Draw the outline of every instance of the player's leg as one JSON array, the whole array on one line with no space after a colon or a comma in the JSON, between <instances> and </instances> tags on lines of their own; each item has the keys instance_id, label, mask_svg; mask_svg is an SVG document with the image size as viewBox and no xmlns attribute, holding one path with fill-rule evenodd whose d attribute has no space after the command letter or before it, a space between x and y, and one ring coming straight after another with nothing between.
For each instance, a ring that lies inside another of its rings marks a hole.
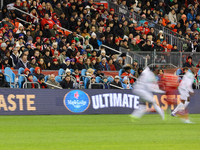
<instances>
[{"instance_id":1,"label":"player's leg","mask_svg":"<svg viewBox=\"0 0 200 150\"><path fill-rule=\"evenodd\" d=\"M187 102L187 99L189 96L188 92L184 90L180 89L179 88L180 97L181 101L178 105L174 110L171 115L174 116L175 116L176 113L180 110L184 108L185 102L186 100Z\"/></svg>"}]
</instances>

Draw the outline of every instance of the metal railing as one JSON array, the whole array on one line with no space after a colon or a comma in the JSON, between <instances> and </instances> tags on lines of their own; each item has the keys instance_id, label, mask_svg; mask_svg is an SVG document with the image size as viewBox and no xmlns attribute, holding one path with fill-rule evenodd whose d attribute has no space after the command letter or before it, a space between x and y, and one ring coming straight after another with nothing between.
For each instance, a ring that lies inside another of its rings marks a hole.
<instances>
[{"instance_id":1,"label":"metal railing","mask_svg":"<svg viewBox=\"0 0 200 150\"><path fill-rule=\"evenodd\" d=\"M147 58L147 64L150 65L158 65L162 68L168 69L169 68L178 68L176 67L182 68L184 65L188 56L192 56L192 62L196 67L196 64L198 64L200 56L200 52L166 52L162 52L150 51L152 52L146 51L135 51L134 53L138 54L146 58ZM144 66L145 66L145 61L141 59L139 63ZM133 55L130 55L136 58L136 59L138 58ZM139 59L141 58L139 57L138 57Z\"/></svg>"},{"instance_id":2,"label":"metal railing","mask_svg":"<svg viewBox=\"0 0 200 150\"><path fill-rule=\"evenodd\" d=\"M59 89L63 89L63 88L49 83L45 82L45 84Z\"/></svg>"},{"instance_id":3,"label":"metal railing","mask_svg":"<svg viewBox=\"0 0 200 150\"><path fill-rule=\"evenodd\" d=\"M139 23L140 23L140 20L143 20L148 21L149 25L149 26L154 27L155 33L158 34L161 29L165 38L165 39L168 43L169 44L174 45L172 44L177 44L178 50L183 50L183 45L185 44L189 44L191 40L190 39L186 39L186 37L175 32L163 26L161 26L151 20L144 18L137 14L133 12L131 12L127 9L122 8L121 6L114 3L110 0L107 0L109 8L114 8L116 14L118 14L118 16L124 15L128 21L132 16L133 19Z\"/></svg>"},{"instance_id":4,"label":"metal railing","mask_svg":"<svg viewBox=\"0 0 200 150\"><path fill-rule=\"evenodd\" d=\"M126 57L127 55L126 62L124 63L128 64L132 64L133 63L133 59L128 53L127 51L126 53ZM119 54L123 54L122 53L121 51L118 51L110 47L103 44L98 48L101 49L101 47L104 47L115 52Z\"/></svg>"},{"instance_id":5,"label":"metal railing","mask_svg":"<svg viewBox=\"0 0 200 150\"><path fill-rule=\"evenodd\" d=\"M27 84L37 84L38 85L38 89L40 89L40 84L37 82L28 82L26 81L24 82L22 87L23 87L24 90L25 86L25 84L27 89Z\"/></svg>"},{"instance_id":6,"label":"metal railing","mask_svg":"<svg viewBox=\"0 0 200 150\"><path fill-rule=\"evenodd\" d=\"M111 84L110 85L110 86L120 89L124 89L124 88Z\"/></svg>"},{"instance_id":7,"label":"metal railing","mask_svg":"<svg viewBox=\"0 0 200 150\"><path fill-rule=\"evenodd\" d=\"M3 75L6 76L9 78L9 84L10 88L12 88L11 77L9 75L5 74Z\"/></svg>"},{"instance_id":8,"label":"metal railing","mask_svg":"<svg viewBox=\"0 0 200 150\"><path fill-rule=\"evenodd\" d=\"M12 9L14 9L22 13L30 16L37 19L39 23L39 18L30 14L15 7L12 7ZM69 30L64 28L57 25L59 29L60 27L60 29L71 33L73 32ZM83 44L85 42L85 38L82 36L78 34L77 35L78 37L83 39ZM23 19L17 17L17 20L18 18L21 22ZM26 22L28 21L24 21L22 22Z\"/></svg>"}]
</instances>

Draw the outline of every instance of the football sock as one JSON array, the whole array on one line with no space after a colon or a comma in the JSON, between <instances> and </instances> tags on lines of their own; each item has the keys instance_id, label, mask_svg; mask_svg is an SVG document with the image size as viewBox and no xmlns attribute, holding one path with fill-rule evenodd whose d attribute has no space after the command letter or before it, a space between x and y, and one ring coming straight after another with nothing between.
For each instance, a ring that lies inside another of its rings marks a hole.
<instances>
[{"instance_id":1,"label":"football sock","mask_svg":"<svg viewBox=\"0 0 200 150\"><path fill-rule=\"evenodd\" d=\"M153 103L154 109L155 107L156 112L158 112L164 121L164 111L155 103Z\"/></svg>"},{"instance_id":2,"label":"football sock","mask_svg":"<svg viewBox=\"0 0 200 150\"><path fill-rule=\"evenodd\" d=\"M181 102L180 102L177 107L176 107L172 113L172 114L176 114L178 111L184 107L184 104Z\"/></svg>"}]
</instances>

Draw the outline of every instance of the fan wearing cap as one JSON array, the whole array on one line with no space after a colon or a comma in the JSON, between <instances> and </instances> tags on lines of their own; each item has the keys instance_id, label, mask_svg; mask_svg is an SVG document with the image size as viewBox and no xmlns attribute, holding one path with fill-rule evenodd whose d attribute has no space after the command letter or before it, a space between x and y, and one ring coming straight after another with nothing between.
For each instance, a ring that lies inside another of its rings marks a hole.
<instances>
[{"instance_id":1,"label":"fan wearing cap","mask_svg":"<svg viewBox=\"0 0 200 150\"><path fill-rule=\"evenodd\" d=\"M36 88L36 84L32 83L33 81L33 74L31 73L29 73L27 77L27 79L28 83L24 85L25 81L22 82L22 86L23 84L25 88L31 89L35 89Z\"/></svg>"},{"instance_id":2,"label":"fan wearing cap","mask_svg":"<svg viewBox=\"0 0 200 150\"><path fill-rule=\"evenodd\" d=\"M59 48L60 48L67 44L67 41L65 36L62 36L62 38L60 42L58 44Z\"/></svg>"},{"instance_id":3,"label":"fan wearing cap","mask_svg":"<svg viewBox=\"0 0 200 150\"><path fill-rule=\"evenodd\" d=\"M65 60L65 63L62 63L60 67L64 69L65 71L68 67L68 69L71 69L70 58L68 56Z\"/></svg>"},{"instance_id":4,"label":"fan wearing cap","mask_svg":"<svg viewBox=\"0 0 200 150\"><path fill-rule=\"evenodd\" d=\"M186 61L183 65L183 67L189 67L190 68L194 66L194 64L192 62L192 56L188 56L186 59Z\"/></svg>"},{"instance_id":5,"label":"fan wearing cap","mask_svg":"<svg viewBox=\"0 0 200 150\"><path fill-rule=\"evenodd\" d=\"M74 72L72 72L72 76L75 78L77 83L79 83L79 82L84 80L81 78L81 74L79 72L78 68L74 68Z\"/></svg>"},{"instance_id":6,"label":"fan wearing cap","mask_svg":"<svg viewBox=\"0 0 200 150\"><path fill-rule=\"evenodd\" d=\"M1 43L0 56L3 57L5 56L5 52L7 47L7 44L5 43Z\"/></svg>"},{"instance_id":7,"label":"fan wearing cap","mask_svg":"<svg viewBox=\"0 0 200 150\"><path fill-rule=\"evenodd\" d=\"M122 87L125 89L132 89L132 87L130 83L129 82L129 78L126 76L125 76L122 81Z\"/></svg>"},{"instance_id":8,"label":"fan wearing cap","mask_svg":"<svg viewBox=\"0 0 200 150\"><path fill-rule=\"evenodd\" d=\"M163 19L162 20L162 25L164 26L168 25L166 24L170 22L169 19L169 18L167 14L165 14Z\"/></svg>"},{"instance_id":9,"label":"fan wearing cap","mask_svg":"<svg viewBox=\"0 0 200 150\"><path fill-rule=\"evenodd\" d=\"M37 12L40 19L44 18L45 10L46 9L43 9L42 5L38 5L37 8Z\"/></svg>"},{"instance_id":10,"label":"fan wearing cap","mask_svg":"<svg viewBox=\"0 0 200 150\"><path fill-rule=\"evenodd\" d=\"M6 56L3 57L3 62L4 68L9 67L11 67L9 63L9 58Z\"/></svg>"},{"instance_id":11,"label":"fan wearing cap","mask_svg":"<svg viewBox=\"0 0 200 150\"><path fill-rule=\"evenodd\" d=\"M164 49L165 52L171 52L171 49L174 47L172 45L168 44L166 44L168 43L164 40L161 45Z\"/></svg>"},{"instance_id":12,"label":"fan wearing cap","mask_svg":"<svg viewBox=\"0 0 200 150\"><path fill-rule=\"evenodd\" d=\"M87 83L87 87L86 85L87 89L100 89L100 85L98 85L96 81L96 77L94 76L95 75L91 76L91 81L90 79Z\"/></svg>"},{"instance_id":13,"label":"fan wearing cap","mask_svg":"<svg viewBox=\"0 0 200 150\"><path fill-rule=\"evenodd\" d=\"M44 76L45 75L41 73L42 71L43 70L39 67L36 67L35 69L35 73L33 75L37 77L38 80L39 78Z\"/></svg>"},{"instance_id":14,"label":"fan wearing cap","mask_svg":"<svg viewBox=\"0 0 200 150\"><path fill-rule=\"evenodd\" d=\"M14 44L15 40L13 36L13 31L11 30L9 30L5 33L4 38L4 39L9 41L11 43L9 44Z\"/></svg>"},{"instance_id":15,"label":"fan wearing cap","mask_svg":"<svg viewBox=\"0 0 200 150\"><path fill-rule=\"evenodd\" d=\"M78 68L76 62L74 58L72 58L71 60L70 58L71 69L73 69Z\"/></svg>"},{"instance_id":16,"label":"fan wearing cap","mask_svg":"<svg viewBox=\"0 0 200 150\"><path fill-rule=\"evenodd\" d=\"M103 57L100 63L101 69L103 71L110 71L110 68L108 64L107 65L107 60L104 56L104 59Z\"/></svg>"},{"instance_id":17,"label":"fan wearing cap","mask_svg":"<svg viewBox=\"0 0 200 150\"><path fill-rule=\"evenodd\" d=\"M125 68L124 66L124 71L126 72L122 73L121 77L124 78L126 75L129 79L131 85L132 84L134 83L134 77L133 79L134 75L132 74L131 73L131 67L130 66L126 66Z\"/></svg>"},{"instance_id":18,"label":"fan wearing cap","mask_svg":"<svg viewBox=\"0 0 200 150\"><path fill-rule=\"evenodd\" d=\"M114 37L122 38L123 40L124 35L124 31L122 27L123 27L123 23L120 21L118 26L114 26L113 31Z\"/></svg>"},{"instance_id":19,"label":"fan wearing cap","mask_svg":"<svg viewBox=\"0 0 200 150\"><path fill-rule=\"evenodd\" d=\"M134 38L132 38L131 43L129 43L130 50L133 51L141 51L141 50L138 45L137 43L136 45L136 39Z\"/></svg>"},{"instance_id":20,"label":"fan wearing cap","mask_svg":"<svg viewBox=\"0 0 200 150\"><path fill-rule=\"evenodd\" d=\"M147 40L147 42L145 46L143 47L143 51L153 51L153 45L152 45L150 40Z\"/></svg>"},{"instance_id":21,"label":"fan wearing cap","mask_svg":"<svg viewBox=\"0 0 200 150\"><path fill-rule=\"evenodd\" d=\"M119 76L115 76L114 81L113 80L110 84L110 89L117 89L122 88L122 85L120 81L120 77ZM117 88L118 87L120 88Z\"/></svg>"},{"instance_id":22,"label":"fan wearing cap","mask_svg":"<svg viewBox=\"0 0 200 150\"><path fill-rule=\"evenodd\" d=\"M161 41L159 40L157 40L155 46L154 44L154 49L159 52L165 51L164 50L164 49L161 45Z\"/></svg>"},{"instance_id":23,"label":"fan wearing cap","mask_svg":"<svg viewBox=\"0 0 200 150\"><path fill-rule=\"evenodd\" d=\"M36 59L33 55L30 60L30 62L31 68L35 68L38 67L38 62L37 64Z\"/></svg>"},{"instance_id":24,"label":"fan wearing cap","mask_svg":"<svg viewBox=\"0 0 200 150\"><path fill-rule=\"evenodd\" d=\"M66 62L66 51L65 50L61 48L59 51L60 51L60 54L58 58L59 63L62 64Z\"/></svg>"},{"instance_id":25,"label":"fan wearing cap","mask_svg":"<svg viewBox=\"0 0 200 150\"><path fill-rule=\"evenodd\" d=\"M83 57L84 56L80 55L76 64L77 64L78 69L80 70L84 69L83 66Z\"/></svg>"},{"instance_id":26,"label":"fan wearing cap","mask_svg":"<svg viewBox=\"0 0 200 150\"><path fill-rule=\"evenodd\" d=\"M58 59L54 58L51 63L50 68L50 70L59 70L60 69L60 65L58 61Z\"/></svg>"},{"instance_id":27,"label":"fan wearing cap","mask_svg":"<svg viewBox=\"0 0 200 150\"><path fill-rule=\"evenodd\" d=\"M8 28L12 30L16 28L15 27L10 21L9 15L6 15L4 19L2 21L3 26L5 26L5 25L9 27ZM6 27L4 27L4 28L5 28Z\"/></svg>"},{"instance_id":28,"label":"fan wearing cap","mask_svg":"<svg viewBox=\"0 0 200 150\"><path fill-rule=\"evenodd\" d=\"M44 77L46 76L41 76L38 80L37 82L39 83L41 89L43 89L47 88L47 85L45 83L45 78ZM37 84L37 86L38 86L38 85Z\"/></svg>"},{"instance_id":29,"label":"fan wearing cap","mask_svg":"<svg viewBox=\"0 0 200 150\"><path fill-rule=\"evenodd\" d=\"M50 42L48 38L43 38L43 45L42 49L45 50L43 49L47 49L47 47L51 47Z\"/></svg>"}]
</instances>

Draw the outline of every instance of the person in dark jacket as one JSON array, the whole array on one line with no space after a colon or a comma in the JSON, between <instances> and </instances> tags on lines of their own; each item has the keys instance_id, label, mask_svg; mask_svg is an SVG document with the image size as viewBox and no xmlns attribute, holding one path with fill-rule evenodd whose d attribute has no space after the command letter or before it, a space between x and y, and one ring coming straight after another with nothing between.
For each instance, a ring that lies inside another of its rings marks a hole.
<instances>
[{"instance_id":1,"label":"person in dark jacket","mask_svg":"<svg viewBox=\"0 0 200 150\"><path fill-rule=\"evenodd\" d=\"M39 83L41 89L43 89L47 88L47 84L46 86L44 76L41 76L38 80L37 82ZM38 85L37 84L37 86L38 86Z\"/></svg>"},{"instance_id":2,"label":"person in dark jacket","mask_svg":"<svg viewBox=\"0 0 200 150\"><path fill-rule=\"evenodd\" d=\"M154 44L154 48L152 48L159 52L165 51L164 50L164 49L161 45L161 44L160 40L157 40L155 46Z\"/></svg>"},{"instance_id":3,"label":"person in dark jacket","mask_svg":"<svg viewBox=\"0 0 200 150\"><path fill-rule=\"evenodd\" d=\"M44 77L44 74L41 73L41 68L40 67L36 67L35 70L34 76L36 76L38 80L39 79L42 77Z\"/></svg>"},{"instance_id":4,"label":"person in dark jacket","mask_svg":"<svg viewBox=\"0 0 200 150\"><path fill-rule=\"evenodd\" d=\"M87 89L100 89L101 88L100 85L96 84L94 84L92 83L98 83L96 82L95 82L95 78L96 80L95 76L92 76L90 81L87 82ZM91 83L91 88L90 86Z\"/></svg>"},{"instance_id":5,"label":"person in dark jacket","mask_svg":"<svg viewBox=\"0 0 200 150\"><path fill-rule=\"evenodd\" d=\"M9 88L10 88L10 87L8 83L5 79L5 77L3 73L1 71L0 73L0 87Z\"/></svg>"},{"instance_id":6,"label":"person in dark jacket","mask_svg":"<svg viewBox=\"0 0 200 150\"><path fill-rule=\"evenodd\" d=\"M16 65L15 69L19 69L21 67L25 69L25 68L29 68L30 70L31 67L27 59L27 55L23 54L20 59Z\"/></svg>"},{"instance_id":7,"label":"person in dark jacket","mask_svg":"<svg viewBox=\"0 0 200 150\"><path fill-rule=\"evenodd\" d=\"M24 85L25 82L25 81L21 84L25 86L23 87L31 89L35 89L36 88L36 84L30 82L33 82L33 74L31 73L29 73L27 77L27 84Z\"/></svg>"},{"instance_id":8,"label":"person in dark jacket","mask_svg":"<svg viewBox=\"0 0 200 150\"><path fill-rule=\"evenodd\" d=\"M120 77L119 76L115 76L114 81L110 83L110 88L113 89L117 89L122 88L122 85L120 81ZM113 87L113 85L114 85L114 86ZM116 88L116 86L117 86L117 87ZM118 87L120 88L117 88Z\"/></svg>"},{"instance_id":9,"label":"person in dark jacket","mask_svg":"<svg viewBox=\"0 0 200 150\"><path fill-rule=\"evenodd\" d=\"M61 87L64 89L74 89L74 84L71 80L70 76L68 74L60 83Z\"/></svg>"},{"instance_id":10,"label":"person in dark jacket","mask_svg":"<svg viewBox=\"0 0 200 150\"><path fill-rule=\"evenodd\" d=\"M119 25L114 27L113 31L114 39L116 37L120 38L118 37L123 38L124 36L124 31L122 27L123 27L123 23L121 22L119 22Z\"/></svg>"},{"instance_id":11,"label":"person in dark jacket","mask_svg":"<svg viewBox=\"0 0 200 150\"><path fill-rule=\"evenodd\" d=\"M54 58L51 64L50 69L51 70L59 70L60 68L60 66L58 60L55 58Z\"/></svg>"},{"instance_id":12,"label":"person in dark jacket","mask_svg":"<svg viewBox=\"0 0 200 150\"><path fill-rule=\"evenodd\" d=\"M49 29L49 24L45 24L44 26L43 35L44 37L49 38L51 37L51 33Z\"/></svg>"},{"instance_id":13,"label":"person in dark jacket","mask_svg":"<svg viewBox=\"0 0 200 150\"><path fill-rule=\"evenodd\" d=\"M183 67L189 67L189 68L194 66L194 64L192 62L192 57L190 56L189 55L186 59L186 61L183 65Z\"/></svg>"},{"instance_id":14,"label":"person in dark jacket","mask_svg":"<svg viewBox=\"0 0 200 150\"><path fill-rule=\"evenodd\" d=\"M117 61L113 62L114 65L117 71L120 71L118 70L122 69L123 64L123 60L120 56Z\"/></svg>"}]
</instances>

